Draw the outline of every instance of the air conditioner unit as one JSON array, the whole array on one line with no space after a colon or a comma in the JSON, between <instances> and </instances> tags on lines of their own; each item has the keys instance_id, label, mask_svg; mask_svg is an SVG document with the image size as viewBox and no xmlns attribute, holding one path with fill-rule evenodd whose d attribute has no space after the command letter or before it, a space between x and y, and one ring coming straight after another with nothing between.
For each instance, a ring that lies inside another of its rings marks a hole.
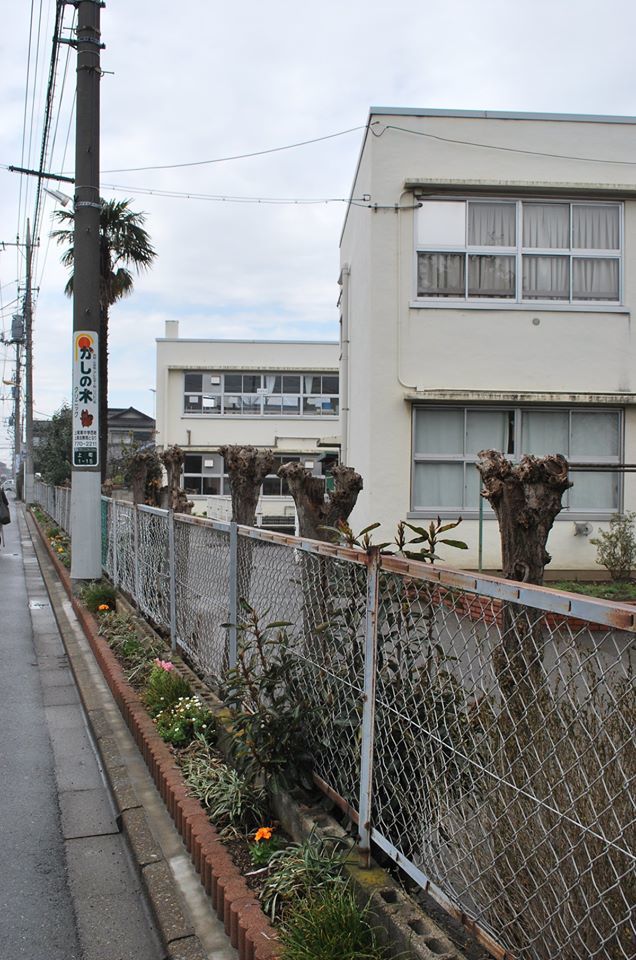
<instances>
[{"instance_id":1,"label":"air conditioner unit","mask_svg":"<svg viewBox=\"0 0 636 960\"><path fill-rule=\"evenodd\" d=\"M210 384L213 385L220 385L222 379L218 376L210 376Z\"/></svg>"}]
</instances>

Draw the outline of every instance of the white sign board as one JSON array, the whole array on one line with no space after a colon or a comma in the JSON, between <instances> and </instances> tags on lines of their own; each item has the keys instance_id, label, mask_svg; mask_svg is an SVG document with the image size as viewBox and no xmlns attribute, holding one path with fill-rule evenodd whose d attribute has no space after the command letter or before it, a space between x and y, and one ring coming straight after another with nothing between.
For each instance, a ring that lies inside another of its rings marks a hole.
<instances>
[{"instance_id":1,"label":"white sign board","mask_svg":"<svg viewBox=\"0 0 636 960\"><path fill-rule=\"evenodd\" d=\"M96 467L99 463L98 363L98 334L94 331L75 331L73 335L73 379L72 383L73 457L73 467Z\"/></svg>"}]
</instances>

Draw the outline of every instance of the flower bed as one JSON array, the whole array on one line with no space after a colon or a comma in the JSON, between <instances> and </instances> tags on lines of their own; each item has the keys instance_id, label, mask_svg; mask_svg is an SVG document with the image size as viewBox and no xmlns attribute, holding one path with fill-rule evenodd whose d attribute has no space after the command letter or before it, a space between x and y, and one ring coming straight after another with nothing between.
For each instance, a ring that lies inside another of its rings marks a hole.
<instances>
[{"instance_id":1,"label":"flower bed","mask_svg":"<svg viewBox=\"0 0 636 960\"><path fill-rule=\"evenodd\" d=\"M274 749L266 763L255 763L245 741L259 727L267 729L265 743L276 746L274 720L282 703L256 720L252 708L236 710L222 728L238 768L230 765L216 743L218 723L211 708L209 692L179 659L167 659L165 644L134 616L114 611L111 602L93 603L94 613L72 596L73 605L109 685L195 865L230 938L242 960L265 960L280 955L293 959L297 954L296 922L307 925L307 915L331 909L330 891L335 887L348 890L340 841L313 836L299 844L292 842L271 815L264 783L268 772L279 782L286 775L284 758ZM249 651L240 649L239 666L229 681L230 696L239 707L240 692L246 684L254 690ZM362 911L355 906L349 919L359 941L367 943L371 960L383 956ZM260 666L264 652L268 648L268 626L262 629L255 615L253 622ZM285 722L286 728L279 731L285 749L295 751L298 746L298 728ZM70 581L50 537L46 537L61 579L71 597ZM276 692L264 680L263 703ZM319 942L304 957L323 957ZM275 661L274 672L280 671L282 663ZM269 921L283 924L278 931ZM279 649L281 637L270 648Z\"/></svg>"}]
</instances>

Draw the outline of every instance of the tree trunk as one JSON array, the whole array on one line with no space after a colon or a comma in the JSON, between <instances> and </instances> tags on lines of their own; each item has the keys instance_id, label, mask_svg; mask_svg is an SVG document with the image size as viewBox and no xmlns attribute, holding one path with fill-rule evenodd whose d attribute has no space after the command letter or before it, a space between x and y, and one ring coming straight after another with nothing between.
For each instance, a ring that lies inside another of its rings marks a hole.
<instances>
[{"instance_id":1,"label":"tree trunk","mask_svg":"<svg viewBox=\"0 0 636 960\"><path fill-rule=\"evenodd\" d=\"M232 521L249 526L254 526L259 495L265 477L274 471L276 461L271 449L260 450L253 446L227 445L219 448L219 452L223 457L230 484L232 509Z\"/></svg>"},{"instance_id":2,"label":"tree trunk","mask_svg":"<svg viewBox=\"0 0 636 960\"><path fill-rule=\"evenodd\" d=\"M229 479L231 493L232 521L245 526L254 526L258 501L262 485L266 476L274 471L277 462L271 450L260 450L254 446L226 445L219 448ZM238 537L238 548L237 597L249 603L252 574L254 543L250 538Z\"/></svg>"},{"instance_id":3,"label":"tree trunk","mask_svg":"<svg viewBox=\"0 0 636 960\"><path fill-rule=\"evenodd\" d=\"M347 520L356 503L358 495L363 486L362 477L351 468L343 465L334 467L333 474L335 484L334 489L325 495L325 484L324 479L312 476L309 470L296 461L280 466L278 474L286 480L291 494L296 505L300 535L314 540L333 541L333 535L324 528L337 526L339 522Z\"/></svg>"},{"instance_id":4,"label":"tree trunk","mask_svg":"<svg viewBox=\"0 0 636 960\"><path fill-rule=\"evenodd\" d=\"M167 508L171 509L176 513L190 514L194 504L187 499L185 492L181 487L181 471L185 456L183 451L178 445L174 445L161 452L160 458L167 472Z\"/></svg>"},{"instance_id":5,"label":"tree trunk","mask_svg":"<svg viewBox=\"0 0 636 960\"><path fill-rule=\"evenodd\" d=\"M484 487L483 496L488 500L496 514L500 529L503 575L506 579L542 585L545 565L552 559L546 549L547 537L555 519L562 508L562 495L572 485L568 478L568 463L560 454L543 457L524 456L519 464L513 465L500 451L484 450L479 453L478 467ZM492 656L501 692L506 701L510 717L517 726L517 737L524 741L531 736L539 717L536 713L537 696L540 690L544 640L541 617L521 605L508 602L503 604L501 642Z\"/></svg>"},{"instance_id":6,"label":"tree trunk","mask_svg":"<svg viewBox=\"0 0 636 960\"><path fill-rule=\"evenodd\" d=\"M560 454L543 457L524 456L518 465L513 465L497 450L480 451L478 467L484 487L483 495L493 507L499 523L502 553L502 570L505 578L539 585L543 583L544 566L552 560L546 549L547 537L555 519L562 508L562 495L572 484L568 478L568 463Z\"/></svg>"},{"instance_id":7,"label":"tree trunk","mask_svg":"<svg viewBox=\"0 0 636 960\"><path fill-rule=\"evenodd\" d=\"M357 639L355 631L360 620L354 613L356 606L365 595L363 591L353 596L348 594L349 580L339 575L331 559L301 551L301 579L303 594L303 634L309 656L321 660L325 656L321 646L329 640L323 626L330 623L330 633L339 633L351 618L355 624L353 637L345 628L346 639L353 644ZM334 489L325 494L325 480L314 476L301 463L291 462L281 466L277 474L286 480L296 506L300 536L311 539L333 542L333 533L325 528L336 527L340 521L346 521L354 507L363 484L361 476L349 467L340 465L333 468ZM353 563L346 569L356 580L358 571Z\"/></svg>"}]
</instances>

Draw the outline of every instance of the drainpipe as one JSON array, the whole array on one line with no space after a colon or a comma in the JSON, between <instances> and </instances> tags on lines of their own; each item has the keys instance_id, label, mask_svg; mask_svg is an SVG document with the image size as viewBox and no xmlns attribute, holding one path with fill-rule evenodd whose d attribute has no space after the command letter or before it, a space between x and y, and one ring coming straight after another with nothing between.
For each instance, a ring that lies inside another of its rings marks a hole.
<instances>
[{"instance_id":1,"label":"drainpipe","mask_svg":"<svg viewBox=\"0 0 636 960\"><path fill-rule=\"evenodd\" d=\"M349 421L349 347L350 343L349 324L349 297L350 267L346 263L342 268L338 283L341 287L341 322L340 341L341 349L340 364L341 368L340 375L340 420L341 442L340 460L342 464L348 465L348 443Z\"/></svg>"}]
</instances>

